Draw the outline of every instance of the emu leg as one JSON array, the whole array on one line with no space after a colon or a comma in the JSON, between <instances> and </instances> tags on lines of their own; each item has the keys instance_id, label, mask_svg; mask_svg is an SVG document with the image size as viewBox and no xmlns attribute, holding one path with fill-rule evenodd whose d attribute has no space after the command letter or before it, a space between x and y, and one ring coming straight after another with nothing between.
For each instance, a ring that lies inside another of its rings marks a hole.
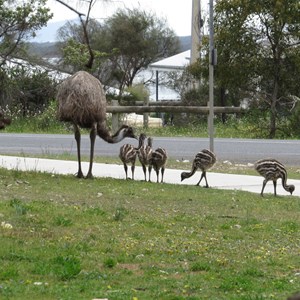
<instances>
[{"instance_id":1,"label":"emu leg","mask_svg":"<svg viewBox=\"0 0 300 300\"><path fill-rule=\"evenodd\" d=\"M151 182L151 175L152 167L150 164L148 167L149 178L149 182Z\"/></svg>"},{"instance_id":2,"label":"emu leg","mask_svg":"<svg viewBox=\"0 0 300 300\"><path fill-rule=\"evenodd\" d=\"M86 178L93 178L92 171L93 162L94 152L94 148L96 136L96 125L93 125L93 126L90 132L90 143L91 141L90 148L90 158L89 169Z\"/></svg>"},{"instance_id":3,"label":"emu leg","mask_svg":"<svg viewBox=\"0 0 300 300\"><path fill-rule=\"evenodd\" d=\"M263 192L267 182L266 178L263 182L263 184L261 192L261 196L263 196Z\"/></svg>"},{"instance_id":4,"label":"emu leg","mask_svg":"<svg viewBox=\"0 0 300 300\"><path fill-rule=\"evenodd\" d=\"M206 186L204 187L209 188L208 182L207 181L206 172L204 172L204 177L206 182Z\"/></svg>"},{"instance_id":5,"label":"emu leg","mask_svg":"<svg viewBox=\"0 0 300 300\"><path fill-rule=\"evenodd\" d=\"M142 168L144 173L145 181L147 181L146 176L146 167L143 163L142 165Z\"/></svg>"},{"instance_id":6,"label":"emu leg","mask_svg":"<svg viewBox=\"0 0 300 300\"><path fill-rule=\"evenodd\" d=\"M78 178L82 178L84 177L82 172L81 165L81 160L80 147L81 137L80 130L78 126L79 125L74 124L74 132L75 138L77 145L77 149L78 165L78 169L77 176Z\"/></svg>"},{"instance_id":7,"label":"emu leg","mask_svg":"<svg viewBox=\"0 0 300 300\"><path fill-rule=\"evenodd\" d=\"M158 168L154 168L157 176L157 183L159 183L159 169Z\"/></svg>"},{"instance_id":8,"label":"emu leg","mask_svg":"<svg viewBox=\"0 0 300 300\"><path fill-rule=\"evenodd\" d=\"M132 164L131 168L132 174L132 180L134 180L134 174L135 168L135 164Z\"/></svg>"},{"instance_id":9,"label":"emu leg","mask_svg":"<svg viewBox=\"0 0 300 300\"><path fill-rule=\"evenodd\" d=\"M128 178L128 168L126 163L123 163L124 168L126 177L127 180Z\"/></svg>"},{"instance_id":10,"label":"emu leg","mask_svg":"<svg viewBox=\"0 0 300 300\"><path fill-rule=\"evenodd\" d=\"M276 180L273 180L274 190L274 195L277 196L276 190L277 182Z\"/></svg>"},{"instance_id":11,"label":"emu leg","mask_svg":"<svg viewBox=\"0 0 300 300\"><path fill-rule=\"evenodd\" d=\"M166 167L162 167L161 170L161 177L162 175L161 179L161 183L163 183L164 174L165 168Z\"/></svg>"},{"instance_id":12,"label":"emu leg","mask_svg":"<svg viewBox=\"0 0 300 300\"><path fill-rule=\"evenodd\" d=\"M205 175L205 172L202 172L199 182L195 185L199 186L202 180Z\"/></svg>"}]
</instances>

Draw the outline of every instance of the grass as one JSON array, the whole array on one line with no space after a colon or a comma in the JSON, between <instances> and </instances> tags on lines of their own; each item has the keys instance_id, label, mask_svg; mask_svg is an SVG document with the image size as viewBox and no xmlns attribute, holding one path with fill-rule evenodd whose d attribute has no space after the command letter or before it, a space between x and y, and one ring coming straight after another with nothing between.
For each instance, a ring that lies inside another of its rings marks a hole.
<instances>
[{"instance_id":1,"label":"grass","mask_svg":"<svg viewBox=\"0 0 300 300\"><path fill-rule=\"evenodd\" d=\"M251 113L238 116L228 114L226 124L221 121L220 116L216 116L214 123L215 138L269 138L269 131L268 122L263 117L253 116ZM30 116L23 117L18 114L12 114L12 122L10 126L7 126L4 132L21 133L58 133L56 134L71 132L73 133L72 124L59 122L56 117L56 108L51 106L50 108L43 113L40 113L30 117ZM184 122L179 114L174 117L183 124L182 125L170 126L166 126L157 128L153 128L143 129L145 128L135 126L138 132L142 131L151 136L159 136L176 137L180 136L189 137L208 137L207 118L206 116L188 117ZM283 123L278 126L275 138L283 139L286 138L299 138L299 134L291 132L291 130L286 128L287 125ZM110 119L107 123L111 123ZM87 133L89 131L82 131Z\"/></svg>"},{"instance_id":2,"label":"grass","mask_svg":"<svg viewBox=\"0 0 300 300\"><path fill-rule=\"evenodd\" d=\"M299 266L300 226L299 216L300 206L299 198L290 196L278 197L268 194L263 198L256 194L237 191L226 191L181 185L159 184L103 178L91 180L81 180L68 176L0 169L0 244L0 299L82 299L105 298L112 300L122 299L173 299L222 299L226 300L283 299L300 288Z\"/></svg>"}]
</instances>

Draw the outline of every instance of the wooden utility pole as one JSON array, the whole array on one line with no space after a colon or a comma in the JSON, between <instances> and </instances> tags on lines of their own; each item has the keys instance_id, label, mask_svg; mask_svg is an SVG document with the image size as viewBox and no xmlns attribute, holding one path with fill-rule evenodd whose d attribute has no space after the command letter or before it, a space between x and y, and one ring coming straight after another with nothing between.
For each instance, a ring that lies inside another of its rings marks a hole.
<instances>
[{"instance_id":1,"label":"wooden utility pole","mask_svg":"<svg viewBox=\"0 0 300 300\"><path fill-rule=\"evenodd\" d=\"M191 64L195 63L200 56L199 48L200 48L202 40L201 33L201 28L203 24L203 22L201 16L201 11L200 0L192 0L192 12L191 33L191 58L190 62Z\"/></svg>"},{"instance_id":2,"label":"wooden utility pole","mask_svg":"<svg viewBox=\"0 0 300 300\"><path fill-rule=\"evenodd\" d=\"M209 132L210 146L210 150L214 152L214 96L214 66L216 65L217 61L217 55L216 50L214 47L214 29L213 20L214 16L213 9L213 0L210 0L209 3L209 109L208 126Z\"/></svg>"}]
</instances>

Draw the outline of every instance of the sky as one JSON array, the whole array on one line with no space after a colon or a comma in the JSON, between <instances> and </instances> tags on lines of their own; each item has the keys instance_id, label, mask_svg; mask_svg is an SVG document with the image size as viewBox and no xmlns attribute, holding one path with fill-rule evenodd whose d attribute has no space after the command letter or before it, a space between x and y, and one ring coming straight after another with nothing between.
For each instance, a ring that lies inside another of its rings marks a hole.
<instances>
[{"instance_id":1,"label":"sky","mask_svg":"<svg viewBox=\"0 0 300 300\"><path fill-rule=\"evenodd\" d=\"M157 17L166 19L169 27L175 31L178 36L184 36L192 34L191 33L192 0L120 0L113 0L105 3L102 1L98 1L97 6L92 9L91 17L101 20L111 16L118 8L130 8L128 9L137 8L154 13L155 13ZM48 0L48 5L51 9L51 11L54 15L52 22L60 21L77 18L77 14L73 12L63 5L53 0ZM66 3L78 10L79 12L86 13L86 7L75 6L78 1L72 0L66 0Z\"/></svg>"}]
</instances>

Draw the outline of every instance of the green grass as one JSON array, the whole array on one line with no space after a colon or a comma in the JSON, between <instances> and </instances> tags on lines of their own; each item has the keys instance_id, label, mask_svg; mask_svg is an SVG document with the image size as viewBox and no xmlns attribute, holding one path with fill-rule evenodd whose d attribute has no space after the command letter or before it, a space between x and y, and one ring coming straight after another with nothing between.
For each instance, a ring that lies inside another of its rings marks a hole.
<instances>
[{"instance_id":1,"label":"green grass","mask_svg":"<svg viewBox=\"0 0 300 300\"><path fill-rule=\"evenodd\" d=\"M251 299L286 299L288 295L300 289L299 272L300 222L300 202L297 196L276 197L267 193L264 198L256 194L237 191L227 191L182 185L160 184L102 178L91 180L81 180L68 176L0 169L0 299L91 299L95 298L122 299L177 299L222 299L226 300Z\"/></svg>"},{"instance_id":2,"label":"green grass","mask_svg":"<svg viewBox=\"0 0 300 300\"><path fill-rule=\"evenodd\" d=\"M265 119L259 118L246 114L239 117L232 115L228 115L226 123L222 123L221 119L217 116L214 121L214 130L216 138L268 138L269 134L268 123ZM4 132L23 133L73 133L73 128L71 124L59 122L56 118L56 111L52 106L50 114L48 111L31 117L29 116L23 117L18 114L12 116L12 122L10 126L7 126ZM207 116L202 116L198 119L193 117L191 121L189 117L182 125L160 127L158 128L150 128L146 129L142 127L136 127L137 132L144 132L148 135L155 136L165 136L170 137L174 136L193 137L208 137ZM282 129L276 132L276 138L284 139L285 138L300 138L297 134L293 133L288 129L284 129L287 125L281 124ZM174 117L180 120L181 117L179 115ZM111 123L110 119L107 123ZM82 131L87 133L89 131Z\"/></svg>"}]
</instances>

